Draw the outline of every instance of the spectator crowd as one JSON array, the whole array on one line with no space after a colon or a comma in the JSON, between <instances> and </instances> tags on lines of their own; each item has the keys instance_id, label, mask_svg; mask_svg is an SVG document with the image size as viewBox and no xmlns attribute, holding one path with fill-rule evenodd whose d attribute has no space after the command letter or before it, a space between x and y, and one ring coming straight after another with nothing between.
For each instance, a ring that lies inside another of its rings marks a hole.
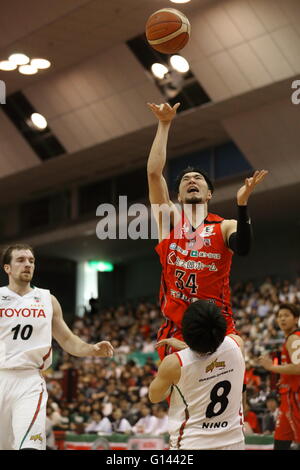
<instances>
[{"instance_id":1,"label":"spectator crowd","mask_svg":"<svg viewBox=\"0 0 300 470\"><path fill-rule=\"evenodd\" d=\"M47 412L47 418L53 429L79 433L110 434L114 433L164 435L167 431L167 404L151 405L148 399L148 387L157 371L158 357L155 349L156 335L162 320L159 307L153 303L139 302L136 306L130 303L122 305L117 308L102 309L98 299L91 299L90 308L83 317L74 319L72 330L86 342L93 343L104 340L110 340L115 350L113 359L89 358L77 358L69 356L54 345L54 367L46 372L46 379L49 396ZM285 340L276 323L276 313L281 303L290 302L300 306L300 276L293 281L267 279L258 286L254 282L238 283L232 286L232 305L237 329L245 344L247 403L244 413L245 417L245 433L273 434L278 408L278 398L276 386L278 377L257 366L257 358L262 354L270 353L274 358Z\"/></svg>"}]
</instances>

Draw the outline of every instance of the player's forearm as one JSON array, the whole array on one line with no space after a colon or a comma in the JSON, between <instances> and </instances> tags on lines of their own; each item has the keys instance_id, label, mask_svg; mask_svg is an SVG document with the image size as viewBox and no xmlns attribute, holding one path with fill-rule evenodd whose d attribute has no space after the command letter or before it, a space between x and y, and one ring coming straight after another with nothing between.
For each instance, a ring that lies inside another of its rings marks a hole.
<instances>
[{"instance_id":1,"label":"player's forearm","mask_svg":"<svg viewBox=\"0 0 300 470\"><path fill-rule=\"evenodd\" d=\"M283 365L274 365L270 366L269 371L275 373L289 375L300 375L300 364L287 364Z\"/></svg>"},{"instance_id":2,"label":"player's forearm","mask_svg":"<svg viewBox=\"0 0 300 470\"><path fill-rule=\"evenodd\" d=\"M155 175L161 175L163 171L166 161L166 156L168 136L170 126L171 122L163 122L159 121L157 132L152 145L149 156L147 165L147 169L148 175L154 174Z\"/></svg>"},{"instance_id":3,"label":"player's forearm","mask_svg":"<svg viewBox=\"0 0 300 470\"><path fill-rule=\"evenodd\" d=\"M72 355L77 357L81 357L92 356L93 354L93 345L91 345L83 341L77 336L73 334L59 343L63 350Z\"/></svg>"},{"instance_id":4,"label":"player's forearm","mask_svg":"<svg viewBox=\"0 0 300 470\"><path fill-rule=\"evenodd\" d=\"M229 238L228 244L231 249L238 255L243 256L247 255L250 251L253 237L253 234L251 222L248 212L247 205L238 206L237 231L231 234Z\"/></svg>"}]
</instances>

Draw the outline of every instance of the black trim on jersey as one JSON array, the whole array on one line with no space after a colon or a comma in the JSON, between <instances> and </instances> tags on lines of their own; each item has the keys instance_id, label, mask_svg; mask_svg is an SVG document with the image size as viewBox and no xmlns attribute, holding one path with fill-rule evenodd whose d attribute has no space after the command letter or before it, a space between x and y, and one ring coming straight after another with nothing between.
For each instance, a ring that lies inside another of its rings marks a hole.
<instances>
[{"instance_id":1,"label":"black trim on jersey","mask_svg":"<svg viewBox=\"0 0 300 470\"><path fill-rule=\"evenodd\" d=\"M296 328L294 331L289 334L286 338L286 340L292 335L297 332L300 332L300 328Z\"/></svg>"},{"instance_id":2,"label":"black trim on jersey","mask_svg":"<svg viewBox=\"0 0 300 470\"><path fill-rule=\"evenodd\" d=\"M217 221L208 221L205 219L204 218L204 223L207 224L219 224L223 222L223 220L219 221L221 220Z\"/></svg>"},{"instance_id":3,"label":"black trim on jersey","mask_svg":"<svg viewBox=\"0 0 300 470\"><path fill-rule=\"evenodd\" d=\"M160 328L159 333L160 331L158 338L157 336L157 341L159 341L165 329L168 328L169 324L169 321L171 320L167 319L166 322L166 324L162 327Z\"/></svg>"}]
</instances>

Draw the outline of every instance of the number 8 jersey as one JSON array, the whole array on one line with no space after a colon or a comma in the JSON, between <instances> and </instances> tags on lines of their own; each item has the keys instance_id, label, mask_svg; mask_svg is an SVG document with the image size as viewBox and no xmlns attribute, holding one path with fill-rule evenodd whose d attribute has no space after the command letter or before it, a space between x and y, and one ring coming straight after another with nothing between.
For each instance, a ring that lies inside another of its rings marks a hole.
<instances>
[{"instance_id":1,"label":"number 8 jersey","mask_svg":"<svg viewBox=\"0 0 300 470\"><path fill-rule=\"evenodd\" d=\"M52 359L52 321L53 311L50 291L36 287L22 297L7 287L0 287L0 369L45 369L51 365Z\"/></svg>"},{"instance_id":2,"label":"number 8 jersey","mask_svg":"<svg viewBox=\"0 0 300 470\"><path fill-rule=\"evenodd\" d=\"M181 365L181 375L177 384L173 386L170 400L169 419L170 449L215 449L226 446L237 444L244 441L243 429L242 394L245 365L241 350L233 338L227 336L214 354L202 356L188 348L176 353Z\"/></svg>"}]
</instances>

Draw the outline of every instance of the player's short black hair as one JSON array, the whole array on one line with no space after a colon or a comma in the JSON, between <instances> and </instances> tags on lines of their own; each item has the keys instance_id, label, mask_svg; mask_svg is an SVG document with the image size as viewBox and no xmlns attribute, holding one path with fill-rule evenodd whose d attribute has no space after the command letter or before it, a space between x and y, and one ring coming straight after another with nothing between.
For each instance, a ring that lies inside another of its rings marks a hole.
<instances>
[{"instance_id":1,"label":"player's short black hair","mask_svg":"<svg viewBox=\"0 0 300 470\"><path fill-rule=\"evenodd\" d=\"M299 308L294 304L290 303L283 303L279 305L279 308L277 312L276 316L278 316L280 310L285 309L289 310L291 313L295 318L299 318L300 314Z\"/></svg>"},{"instance_id":2,"label":"player's short black hair","mask_svg":"<svg viewBox=\"0 0 300 470\"><path fill-rule=\"evenodd\" d=\"M10 264L12 259L12 252L15 250L19 250L17 251L24 250L30 250L34 257L34 252L33 248L30 245L26 244L18 243L6 247L2 250L1 259L1 265L3 268L5 264Z\"/></svg>"},{"instance_id":3,"label":"player's short black hair","mask_svg":"<svg viewBox=\"0 0 300 470\"><path fill-rule=\"evenodd\" d=\"M214 187L209 177L205 171L201 169L196 167L188 166L188 167L181 171L177 177L175 181L175 189L178 195L179 189L179 187L182 179L185 174L193 172L201 174L204 178L207 183L208 187L212 194L214 191Z\"/></svg>"},{"instance_id":4,"label":"player's short black hair","mask_svg":"<svg viewBox=\"0 0 300 470\"><path fill-rule=\"evenodd\" d=\"M203 300L198 300L190 305L185 312L182 323L182 332L184 340L191 349L199 353L205 354L215 352L223 341L226 333L227 326L226 321L219 308L214 303Z\"/></svg>"}]
</instances>

